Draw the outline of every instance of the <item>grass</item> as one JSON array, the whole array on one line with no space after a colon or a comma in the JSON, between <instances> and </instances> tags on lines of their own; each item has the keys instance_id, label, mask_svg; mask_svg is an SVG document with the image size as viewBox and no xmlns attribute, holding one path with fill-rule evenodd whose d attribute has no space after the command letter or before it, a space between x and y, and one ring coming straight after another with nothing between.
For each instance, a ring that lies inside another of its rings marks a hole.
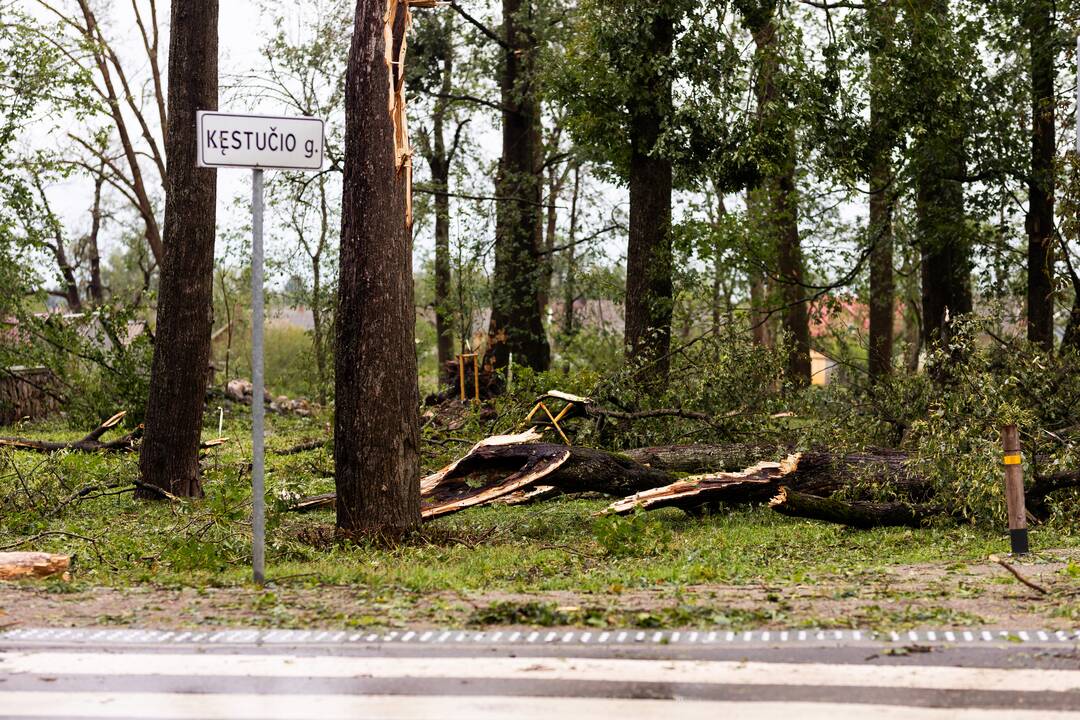
<instances>
[{"instance_id":1,"label":"grass","mask_svg":"<svg viewBox=\"0 0 1080 720\"><path fill-rule=\"evenodd\" d=\"M326 607L323 617L351 627L386 624L412 617L410 608L423 603L425 619L463 624L502 624L632 626L706 625L740 627L763 623L905 627L922 623L964 625L980 622L976 612L932 605L906 606L905 590L893 588L892 573L903 566L931 564L960 581L921 585L916 595L976 601L985 590L966 570L1009 547L1005 530L947 523L920 530L886 528L864 531L783 517L762 507L696 518L672 509L623 518L595 517L607 502L601 499L560 498L530 506L478 508L431 522L409 542L393 547L335 541L330 511L303 515L287 512L287 498L331 490L329 451L322 449L290 456L268 455L268 578L282 586L348 586L363 594L364 610ZM205 499L174 503L135 501L125 485L137 476L137 456L62 453L50 456L7 449L0 452L0 545L74 554L73 586L56 586L59 593L91 586L207 589L247 586L250 575L250 438L247 414L232 408L224 433L234 439L207 453L204 463ZM268 444L272 450L328 434L324 420L270 416ZM255 594L246 607L259 624L303 623L273 591ZM1035 548L1078 548L1080 537L1065 521L1034 528L1031 540ZM709 587L724 585L760 589L752 607L709 600ZM789 597L807 587L822 587L819 603L840 603L836 610L792 611ZM464 446L425 444L425 466L436 468ZM80 435L55 424L3 431L52 438ZM1077 583L1075 562L1060 572L1063 582ZM639 600L642 593L666 597L661 607ZM548 596L562 593L576 598L569 608ZM128 623L133 619L120 613L102 622ZM463 609L455 604L460 597L480 598ZM1075 603L1063 607L1065 619L1075 619ZM81 488L92 488L84 497L66 502ZM862 603L856 611L842 605L853 598Z\"/></svg>"}]
</instances>

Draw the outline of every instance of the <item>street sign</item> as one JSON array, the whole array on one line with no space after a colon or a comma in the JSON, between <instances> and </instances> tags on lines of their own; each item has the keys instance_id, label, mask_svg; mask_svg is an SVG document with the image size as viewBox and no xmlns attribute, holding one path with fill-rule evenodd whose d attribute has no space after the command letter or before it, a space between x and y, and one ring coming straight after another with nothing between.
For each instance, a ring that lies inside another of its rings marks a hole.
<instances>
[{"instance_id":1,"label":"street sign","mask_svg":"<svg viewBox=\"0 0 1080 720\"><path fill-rule=\"evenodd\" d=\"M324 123L322 119L307 117L285 117L237 114L212 111L198 111L197 117L198 156L197 162L200 167L219 168L283 169L314 171L321 170L323 163Z\"/></svg>"},{"instance_id":2,"label":"street sign","mask_svg":"<svg viewBox=\"0 0 1080 720\"><path fill-rule=\"evenodd\" d=\"M324 120L308 117L284 117L236 114L211 111L197 111L197 165L206 168L252 169L252 398L253 569L254 581L261 586L265 581L265 522L264 369L263 358L264 292L263 203L264 169L320 171L323 164Z\"/></svg>"}]
</instances>

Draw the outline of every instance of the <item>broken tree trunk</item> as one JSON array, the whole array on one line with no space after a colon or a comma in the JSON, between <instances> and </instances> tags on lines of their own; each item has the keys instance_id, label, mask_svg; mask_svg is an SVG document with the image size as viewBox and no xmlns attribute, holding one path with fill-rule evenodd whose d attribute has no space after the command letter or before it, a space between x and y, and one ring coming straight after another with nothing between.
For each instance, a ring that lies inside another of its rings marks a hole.
<instances>
[{"instance_id":1,"label":"broken tree trunk","mask_svg":"<svg viewBox=\"0 0 1080 720\"><path fill-rule=\"evenodd\" d=\"M66 574L70 566L70 557L65 555L59 555L40 552L0 552L0 580L15 580L29 578L43 578L61 574Z\"/></svg>"},{"instance_id":2,"label":"broken tree trunk","mask_svg":"<svg viewBox=\"0 0 1080 720\"><path fill-rule=\"evenodd\" d=\"M810 495L828 497L840 490L847 490L860 500L877 488L886 487L898 497L915 502L925 502L932 494L931 485L908 469L906 454L891 451L878 450L873 452L839 455L822 452L807 452L789 456L782 463L762 462L741 472L714 473L682 479L668 486L658 487L614 503L605 511L623 515L639 508L649 510L665 507L677 507L694 513L704 506L737 505L767 502L777 494L781 484ZM687 466L692 466L696 459L690 451L684 456L678 451L668 457L670 463L679 462L682 457L688 458ZM674 449L650 448L650 454L663 455Z\"/></svg>"},{"instance_id":3,"label":"broken tree trunk","mask_svg":"<svg viewBox=\"0 0 1080 720\"><path fill-rule=\"evenodd\" d=\"M935 505L933 484L913 471L904 452L877 450L843 455L817 451L789 455L781 462L762 461L741 471L721 471L678 479L673 471L750 465L746 458L776 455L775 448L754 446L685 446L651 447L619 454L593 449L538 442L542 434L533 429L520 434L490 437L476 444L464 457L421 480L422 518L430 519L488 503L521 504L563 493L593 492L622 498L607 508L606 512L619 514L674 506L694 514L707 507L734 506L769 502L779 495L782 485L792 500L775 504L778 512L839 522L857 527L918 524L931 515L949 513L947 505ZM1080 474L1067 474L1036 479L1031 495L1060 490L1080 484ZM292 509L301 511L334 506L334 493L301 499ZM831 499L841 490L846 500ZM824 502L812 505L810 497Z\"/></svg>"},{"instance_id":4,"label":"broken tree trunk","mask_svg":"<svg viewBox=\"0 0 1080 720\"><path fill-rule=\"evenodd\" d=\"M464 457L421 481L422 515L427 520L477 505L498 501L514 504L530 501L556 492L598 492L610 495L624 495L671 482L673 478L669 473L649 468L623 456L593 449L530 441L540 437L534 430L517 435L497 436L478 443ZM487 481L477 485L476 481L482 478Z\"/></svg>"},{"instance_id":5,"label":"broken tree trunk","mask_svg":"<svg viewBox=\"0 0 1080 720\"><path fill-rule=\"evenodd\" d=\"M791 455L781 462L761 462L739 472L726 472L687 478L668 485L645 490L615 502L606 509L604 513L625 514L638 510L652 510L664 507L678 507L690 512L721 499L729 503L735 497L746 503L746 498L758 496L764 493L774 493L780 482L791 477L798 467L800 455Z\"/></svg>"},{"instance_id":6,"label":"broken tree trunk","mask_svg":"<svg viewBox=\"0 0 1080 720\"><path fill-rule=\"evenodd\" d=\"M126 413L122 411L109 418L81 439L72 441L47 441L16 437L0 437L0 446L14 447L20 449L41 452L54 452L64 450L87 452L108 451L129 452L134 450L141 433L141 428L133 432L111 441L103 442L100 438L109 430L119 425Z\"/></svg>"},{"instance_id":7,"label":"broken tree trunk","mask_svg":"<svg viewBox=\"0 0 1080 720\"><path fill-rule=\"evenodd\" d=\"M847 501L794 491L782 485L777 495L768 503L773 510L787 516L821 520L863 529L891 526L922 527L933 517L945 514L945 510L939 506L923 504L916 505L900 502L889 502Z\"/></svg>"}]
</instances>

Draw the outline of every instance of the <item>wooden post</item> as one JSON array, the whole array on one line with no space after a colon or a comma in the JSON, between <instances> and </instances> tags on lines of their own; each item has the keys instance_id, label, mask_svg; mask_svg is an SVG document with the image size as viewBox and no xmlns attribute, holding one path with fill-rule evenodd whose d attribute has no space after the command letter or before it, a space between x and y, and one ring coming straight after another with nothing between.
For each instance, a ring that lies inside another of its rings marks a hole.
<instances>
[{"instance_id":1,"label":"wooden post","mask_svg":"<svg viewBox=\"0 0 1080 720\"><path fill-rule=\"evenodd\" d=\"M464 354L459 354L457 357L459 369L459 377L460 397L462 402L464 402L466 398L465 382L464 359Z\"/></svg>"},{"instance_id":2,"label":"wooden post","mask_svg":"<svg viewBox=\"0 0 1080 720\"><path fill-rule=\"evenodd\" d=\"M1022 461L1017 427L1014 423L1002 427L1002 438L1004 453L1003 460L1005 467L1005 487L1012 554L1023 554L1029 552L1024 491Z\"/></svg>"},{"instance_id":3,"label":"wooden post","mask_svg":"<svg viewBox=\"0 0 1080 720\"><path fill-rule=\"evenodd\" d=\"M474 381L474 395L475 401L478 405L480 401L479 378L479 356L475 353L472 357L473 361Z\"/></svg>"}]
</instances>

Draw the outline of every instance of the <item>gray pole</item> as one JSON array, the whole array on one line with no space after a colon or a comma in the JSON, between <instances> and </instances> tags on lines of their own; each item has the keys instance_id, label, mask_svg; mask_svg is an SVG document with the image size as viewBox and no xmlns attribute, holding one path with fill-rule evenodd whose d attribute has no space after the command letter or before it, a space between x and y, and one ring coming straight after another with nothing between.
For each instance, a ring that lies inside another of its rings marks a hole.
<instances>
[{"instance_id":1,"label":"gray pole","mask_svg":"<svg viewBox=\"0 0 1080 720\"><path fill-rule=\"evenodd\" d=\"M253 567L255 583L261 586L265 581L264 554L265 538L264 455L264 393L263 342L264 324L263 231L263 169L254 169L252 195L253 230L252 261L252 301L253 313L252 336L252 440L253 457L252 466L253 501Z\"/></svg>"}]
</instances>

